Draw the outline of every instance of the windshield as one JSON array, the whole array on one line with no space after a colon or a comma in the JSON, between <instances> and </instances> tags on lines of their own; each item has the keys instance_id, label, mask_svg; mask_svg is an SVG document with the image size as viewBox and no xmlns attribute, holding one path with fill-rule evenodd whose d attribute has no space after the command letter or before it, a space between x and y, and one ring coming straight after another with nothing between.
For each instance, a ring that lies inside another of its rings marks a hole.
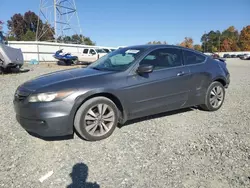
<instances>
[{"instance_id":1,"label":"windshield","mask_svg":"<svg viewBox=\"0 0 250 188\"><path fill-rule=\"evenodd\" d=\"M102 57L89 66L91 68L101 70L119 71L123 71L127 69L130 65L134 63L134 62L137 58L144 50L143 48L123 48L112 52Z\"/></svg>"},{"instance_id":2,"label":"windshield","mask_svg":"<svg viewBox=\"0 0 250 188\"><path fill-rule=\"evenodd\" d=\"M96 49L96 52L99 53L105 53L107 52L102 49Z\"/></svg>"}]
</instances>

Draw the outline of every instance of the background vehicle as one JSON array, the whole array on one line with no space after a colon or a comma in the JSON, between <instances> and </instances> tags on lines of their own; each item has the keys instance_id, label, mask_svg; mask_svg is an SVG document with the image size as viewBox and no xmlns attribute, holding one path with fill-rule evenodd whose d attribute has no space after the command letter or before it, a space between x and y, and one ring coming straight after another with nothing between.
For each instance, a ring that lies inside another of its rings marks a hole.
<instances>
[{"instance_id":1,"label":"background vehicle","mask_svg":"<svg viewBox=\"0 0 250 188\"><path fill-rule=\"evenodd\" d=\"M245 54L241 56L240 59L245 60L249 60L250 58L250 54Z\"/></svg>"},{"instance_id":2,"label":"background vehicle","mask_svg":"<svg viewBox=\"0 0 250 188\"><path fill-rule=\"evenodd\" d=\"M226 61L225 58L220 57L220 55L215 53L203 53L206 55L216 60L222 61L225 62Z\"/></svg>"},{"instance_id":3,"label":"background vehicle","mask_svg":"<svg viewBox=\"0 0 250 188\"><path fill-rule=\"evenodd\" d=\"M212 58L217 59L221 57L217 54L215 53L212 53L211 56Z\"/></svg>"},{"instance_id":4,"label":"background vehicle","mask_svg":"<svg viewBox=\"0 0 250 188\"><path fill-rule=\"evenodd\" d=\"M58 64L62 64L69 65L74 64L78 61L78 57L76 56L72 56L71 53L63 53L63 49L61 49L57 51L56 52L53 56L54 58L59 60Z\"/></svg>"},{"instance_id":5,"label":"background vehicle","mask_svg":"<svg viewBox=\"0 0 250 188\"><path fill-rule=\"evenodd\" d=\"M72 55L77 56L79 61L81 62L92 63L101 57L106 55L108 53L102 49L96 48L84 48L82 52L82 53L78 54L80 53L72 53Z\"/></svg>"},{"instance_id":6,"label":"background vehicle","mask_svg":"<svg viewBox=\"0 0 250 188\"><path fill-rule=\"evenodd\" d=\"M110 53L112 51L110 49L104 48L103 49L106 53Z\"/></svg>"},{"instance_id":7,"label":"background vehicle","mask_svg":"<svg viewBox=\"0 0 250 188\"><path fill-rule=\"evenodd\" d=\"M245 55L243 54L239 54L235 57L240 58Z\"/></svg>"},{"instance_id":8,"label":"background vehicle","mask_svg":"<svg viewBox=\"0 0 250 188\"><path fill-rule=\"evenodd\" d=\"M23 65L24 61L23 59L23 55L21 49L18 49L10 47L6 45L7 43L8 42L4 40L4 38L3 34L0 30L0 73L5 71L9 71L12 68L16 68L20 69Z\"/></svg>"},{"instance_id":9,"label":"background vehicle","mask_svg":"<svg viewBox=\"0 0 250 188\"><path fill-rule=\"evenodd\" d=\"M231 58L231 55L229 54L225 54L224 53L223 58Z\"/></svg>"},{"instance_id":10,"label":"background vehicle","mask_svg":"<svg viewBox=\"0 0 250 188\"><path fill-rule=\"evenodd\" d=\"M128 120L159 113L194 106L199 106L203 109L209 111L216 111L222 106L225 96L225 88L227 88L230 82L230 75L224 62L216 60L197 51L181 47L169 45L144 45L122 48L117 50L99 59L94 63L85 68L81 68L61 71L42 76L20 85L15 93L14 104L18 122L28 131L44 136L61 136L71 134L76 130L82 138L93 141L104 139L111 135L118 123L123 124Z\"/></svg>"},{"instance_id":11,"label":"background vehicle","mask_svg":"<svg viewBox=\"0 0 250 188\"><path fill-rule=\"evenodd\" d=\"M107 49L109 48L103 48L103 50L107 53L109 53L116 50L116 49L111 48Z\"/></svg>"},{"instance_id":12,"label":"background vehicle","mask_svg":"<svg viewBox=\"0 0 250 188\"><path fill-rule=\"evenodd\" d=\"M204 52L205 55L210 56L214 54L210 52Z\"/></svg>"},{"instance_id":13,"label":"background vehicle","mask_svg":"<svg viewBox=\"0 0 250 188\"><path fill-rule=\"evenodd\" d=\"M111 52L116 51L114 50L118 50L114 48L110 48Z\"/></svg>"}]
</instances>

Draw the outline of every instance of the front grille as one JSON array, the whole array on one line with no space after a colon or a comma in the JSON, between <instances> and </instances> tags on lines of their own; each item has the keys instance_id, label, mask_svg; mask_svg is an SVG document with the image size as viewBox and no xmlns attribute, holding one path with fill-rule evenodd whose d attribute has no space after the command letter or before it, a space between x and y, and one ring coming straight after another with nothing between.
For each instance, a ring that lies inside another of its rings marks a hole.
<instances>
[{"instance_id":1,"label":"front grille","mask_svg":"<svg viewBox=\"0 0 250 188\"><path fill-rule=\"evenodd\" d=\"M22 88L18 88L16 92L15 93L15 97L14 97L16 101L24 101L30 94L30 92Z\"/></svg>"}]
</instances>

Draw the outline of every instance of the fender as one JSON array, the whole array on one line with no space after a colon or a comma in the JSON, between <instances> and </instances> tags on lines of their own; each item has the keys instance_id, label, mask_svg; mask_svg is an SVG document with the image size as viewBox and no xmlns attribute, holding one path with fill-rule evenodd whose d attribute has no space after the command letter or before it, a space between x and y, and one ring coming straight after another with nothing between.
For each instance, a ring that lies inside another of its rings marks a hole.
<instances>
[{"instance_id":1,"label":"fender","mask_svg":"<svg viewBox=\"0 0 250 188\"><path fill-rule=\"evenodd\" d=\"M84 92L77 97L76 96L75 102L70 114L69 119L69 124L72 125L72 129L74 125L74 118L77 111L84 102L91 98L96 96L100 96L111 95L118 99L120 104L121 104L122 109L121 116L119 120L119 122L123 124L124 123L127 121L128 117L127 112L124 101L117 97L112 90L109 90L101 88L101 89L87 91L86 93Z\"/></svg>"},{"instance_id":2,"label":"fender","mask_svg":"<svg viewBox=\"0 0 250 188\"><path fill-rule=\"evenodd\" d=\"M211 83L217 80L217 81L221 81L221 82L223 85L224 87L227 83L227 81L224 76L217 76L213 78Z\"/></svg>"}]
</instances>

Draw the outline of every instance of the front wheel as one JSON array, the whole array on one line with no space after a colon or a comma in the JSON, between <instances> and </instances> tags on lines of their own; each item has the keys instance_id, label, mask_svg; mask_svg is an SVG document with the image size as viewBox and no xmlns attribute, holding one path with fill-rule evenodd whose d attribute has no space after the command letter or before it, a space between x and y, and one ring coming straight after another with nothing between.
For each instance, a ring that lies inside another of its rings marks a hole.
<instances>
[{"instance_id":1,"label":"front wheel","mask_svg":"<svg viewBox=\"0 0 250 188\"><path fill-rule=\"evenodd\" d=\"M76 130L79 135L85 139L91 141L95 141L104 139L108 137L112 134L118 123L118 110L115 104L109 99L105 97L96 97L88 100L84 103L82 105L77 112L75 117L74 124Z\"/></svg>"},{"instance_id":2,"label":"front wheel","mask_svg":"<svg viewBox=\"0 0 250 188\"><path fill-rule=\"evenodd\" d=\"M215 111L219 109L222 105L224 101L225 95L225 89L221 83L216 81L212 83L211 83L209 87L208 88L205 98L205 104L200 105L200 106L203 110L210 111Z\"/></svg>"}]
</instances>

